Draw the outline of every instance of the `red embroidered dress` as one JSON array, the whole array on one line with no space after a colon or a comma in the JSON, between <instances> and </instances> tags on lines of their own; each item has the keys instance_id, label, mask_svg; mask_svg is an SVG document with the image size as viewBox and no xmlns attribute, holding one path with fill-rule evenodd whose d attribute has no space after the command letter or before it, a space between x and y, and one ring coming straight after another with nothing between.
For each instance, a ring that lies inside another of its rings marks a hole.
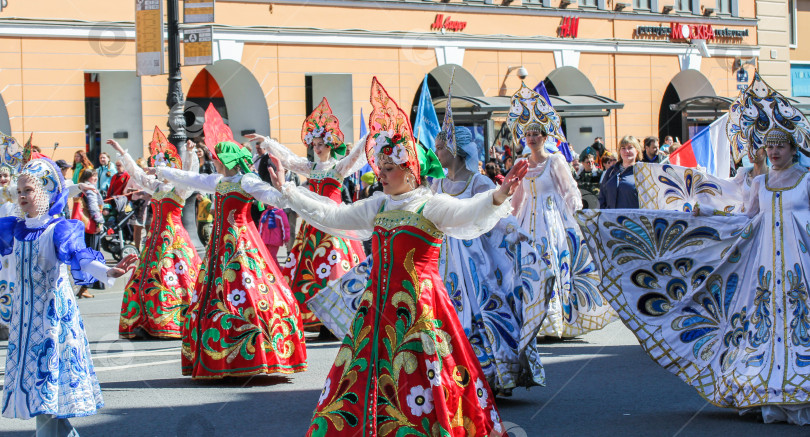
<instances>
[{"instance_id":1,"label":"red embroidered dress","mask_svg":"<svg viewBox=\"0 0 810 437\"><path fill-rule=\"evenodd\" d=\"M241 188L241 179L259 178L254 174L224 178L220 175L194 175L189 178L188 173L162 169L160 175L205 192L216 192L214 228L190 305L182 345L182 373L196 378L216 378L267 373L292 373L306 370L306 353L301 319L298 307L275 262L270 261L270 256L250 216L251 196Z\"/></svg>"},{"instance_id":2,"label":"red embroidered dress","mask_svg":"<svg viewBox=\"0 0 810 437\"><path fill-rule=\"evenodd\" d=\"M356 238L368 237L372 228L374 252L379 254L371 273L372 279L328 377L318 403L308 436L384 436L419 435L488 436L502 428L486 378L461 326L438 272L438 258L444 232L462 238L473 238L487 231L509 212L509 205L492 206L492 190L468 199L456 199L446 195L434 195L425 187L397 196L387 196L381 193L350 205L337 205L326 202L287 184L282 201L322 230ZM267 203L279 202L266 187L265 194L253 191L254 196Z\"/></svg>"},{"instance_id":3,"label":"red embroidered dress","mask_svg":"<svg viewBox=\"0 0 810 437\"><path fill-rule=\"evenodd\" d=\"M132 180L144 190L152 194L151 206L153 218L139 262L124 290L119 322L119 335L123 338L134 338L139 327L152 336L162 338L181 338L186 313L201 261L181 220L182 207L191 192L175 190L173 185L158 182L155 178L149 177L137 166L129 155L125 154L121 159L127 172L132 176Z\"/></svg>"},{"instance_id":4,"label":"red embroidered dress","mask_svg":"<svg viewBox=\"0 0 810 437\"><path fill-rule=\"evenodd\" d=\"M298 301L305 327L320 326L320 322L306 305L305 302L327 286L329 282L336 280L365 258L365 253L360 242L337 237L319 230L304 221L296 236L293 246L282 266L283 275ZM279 158L285 167L308 178L308 186L310 191L330 199L337 204L342 202L341 194L344 175L352 174L361 166L365 164L361 147L356 147L354 152L338 161L334 159L314 164L301 157L295 155L285 147L274 141L269 141L271 153Z\"/></svg>"}]
</instances>

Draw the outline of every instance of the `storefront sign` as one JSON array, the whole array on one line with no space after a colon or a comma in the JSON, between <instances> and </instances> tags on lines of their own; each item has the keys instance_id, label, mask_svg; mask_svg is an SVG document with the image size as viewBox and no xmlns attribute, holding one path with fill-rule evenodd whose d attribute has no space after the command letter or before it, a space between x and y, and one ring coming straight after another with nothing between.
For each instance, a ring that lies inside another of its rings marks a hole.
<instances>
[{"instance_id":1,"label":"storefront sign","mask_svg":"<svg viewBox=\"0 0 810 437\"><path fill-rule=\"evenodd\" d=\"M803 97L810 96L810 65L802 64L795 64L790 66L791 76L791 90L794 97L802 96Z\"/></svg>"},{"instance_id":2,"label":"storefront sign","mask_svg":"<svg viewBox=\"0 0 810 437\"><path fill-rule=\"evenodd\" d=\"M562 22L558 30L558 36L562 38L570 37L572 38L576 38L578 34L579 17L563 17Z\"/></svg>"},{"instance_id":3,"label":"storefront sign","mask_svg":"<svg viewBox=\"0 0 810 437\"><path fill-rule=\"evenodd\" d=\"M730 29L726 28L722 29L715 29L710 25L690 25L679 23L670 23L670 26L638 26L634 33L634 37L639 37L668 39L672 41L689 41L693 39L711 40L722 39L741 39L750 35L748 29L742 30Z\"/></svg>"},{"instance_id":4,"label":"storefront sign","mask_svg":"<svg viewBox=\"0 0 810 437\"><path fill-rule=\"evenodd\" d=\"M214 16L215 0L184 0L184 23L210 23L215 22Z\"/></svg>"},{"instance_id":5,"label":"storefront sign","mask_svg":"<svg viewBox=\"0 0 810 437\"><path fill-rule=\"evenodd\" d=\"M437 14L433 23L431 26L431 30L445 30L457 32L465 29L467 25L467 22L461 21L452 21L450 16L446 16L446 17L442 14Z\"/></svg>"},{"instance_id":6,"label":"storefront sign","mask_svg":"<svg viewBox=\"0 0 810 437\"><path fill-rule=\"evenodd\" d=\"M213 63L212 26L202 26L204 27L188 28L183 29L184 37L184 66L197 65L208 65Z\"/></svg>"},{"instance_id":7,"label":"storefront sign","mask_svg":"<svg viewBox=\"0 0 810 437\"><path fill-rule=\"evenodd\" d=\"M163 0L136 0L135 4L136 42L136 72L138 76L151 75L159 75L164 73L164 43Z\"/></svg>"}]
</instances>

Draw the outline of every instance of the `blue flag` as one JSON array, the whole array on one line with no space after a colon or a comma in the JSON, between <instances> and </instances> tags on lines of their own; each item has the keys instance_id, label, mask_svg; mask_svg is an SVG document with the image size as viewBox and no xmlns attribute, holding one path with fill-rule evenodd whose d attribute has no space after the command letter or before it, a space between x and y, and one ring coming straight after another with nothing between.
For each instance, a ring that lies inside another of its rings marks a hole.
<instances>
[{"instance_id":1,"label":"blue flag","mask_svg":"<svg viewBox=\"0 0 810 437\"><path fill-rule=\"evenodd\" d=\"M361 107L360 122L360 138L362 139L368 132L368 130L364 118L363 110ZM358 173L360 176L364 174L373 170L369 164L365 164L359 171ZM365 147L365 144L362 144L358 147Z\"/></svg>"},{"instance_id":2,"label":"blue flag","mask_svg":"<svg viewBox=\"0 0 810 437\"><path fill-rule=\"evenodd\" d=\"M428 76L426 73L422 86L422 90L418 106L416 119L414 125L414 137L425 147L435 151L435 137L441 130L437 116L428 87Z\"/></svg>"},{"instance_id":3,"label":"blue flag","mask_svg":"<svg viewBox=\"0 0 810 437\"><path fill-rule=\"evenodd\" d=\"M565 158L567 162L572 162L573 158L569 144L565 141L564 143L557 141L557 148L562 154ZM540 81L534 89L535 93L536 92L545 98L549 105L552 106L549 96L543 81Z\"/></svg>"}]
</instances>

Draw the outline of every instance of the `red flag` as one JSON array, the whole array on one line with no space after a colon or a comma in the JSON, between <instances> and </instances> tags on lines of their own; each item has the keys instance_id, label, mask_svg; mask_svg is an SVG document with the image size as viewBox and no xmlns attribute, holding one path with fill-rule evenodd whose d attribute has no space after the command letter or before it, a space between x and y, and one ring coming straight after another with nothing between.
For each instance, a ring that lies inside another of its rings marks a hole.
<instances>
[{"instance_id":1,"label":"red flag","mask_svg":"<svg viewBox=\"0 0 810 437\"><path fill-rule=\"evenodd\" d=\"M669 155L669 161L671 164L685 167L697 167L697 160L694 153L690 139L684 143L676 150Z\"/></svg>"}]
</instances>

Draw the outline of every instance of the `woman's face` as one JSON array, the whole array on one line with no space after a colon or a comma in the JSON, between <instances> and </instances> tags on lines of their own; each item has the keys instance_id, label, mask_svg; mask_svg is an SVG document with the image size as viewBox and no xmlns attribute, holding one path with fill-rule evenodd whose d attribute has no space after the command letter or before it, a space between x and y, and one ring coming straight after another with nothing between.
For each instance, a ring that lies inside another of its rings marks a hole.
<instances>
[{"instance_id":1,"label":"woman's face","mask_svg":"<svg viewBox=\"0 0 810 437\"><path fill-rule=\"evenodd\" d=\"M620 155L622 159L623 165L631 165L635 163L637 156L638 151L632 144L628 143L621 143L620 146Z\"/></svg>"},{"instance_id":2,"label":"woman's face","mask_svg":"<svg viewBox=\"0 0 810 437\"><path fill-rule=\"evenodd\" d=\"M89 183L95 185L98 183L98 175L94 175L89 178L88 177L87 183Z\"/></svg>"},{"instance_id":3,"label":"woman's face","mask_svg":"<svg viewBox=\"0 0 810 437\"><path fill-rule=\"evenodd\" d=\"M527 146L533 151L538 151L543 150L543 146L547 139L547 135L543 135L540 131L529 131L524 136Z\"/></svg>"},{"instance_id":4,"label":"woman's face","mask_svg":"<svg viewBox=\"0 0 810 437\"><path fill-rule=\"evenodd\" d=\"M202 163L204 162L204 153L202 149L200 148L196 148L195 151L197 155L199 162Z\"/></svg>"},{"instance_id":5,"label":"woman's face","mask_svg":"<svg viewBox=\"0 0 810 437\"><path fill-rule=\"evenodd\" d=\"M36 183L28 177L24 175L18 179L17 193L18 191L18 201L21 211L28 217L36 217L38 213L37 205L46 200L39 197L46 195L42 190L38 190Z\"/></svg>"},{"instance_id":6,"label":"woman's face","mask_svg":"<svg viewBox=\"0 0 810 437\"><path fill-rule=\"evenodd\" d=\"M8 173L4 172L0 172L0 186L6 186L10 183L11 179L11 175Z\"/></svg>"},{"instance_id":7,"label":"woman's face","mask_svg":"<svg viewBox=\"0 0 810 437\"><path fill-rule=\"evenodd\" d=\"M511 169L511 168L513 164L513 159L510 157L508 157L504 162L504 166L507 170Z\"/></svg>"},{"instance_id":8,"label":"woman's face","mask_svg":"<svg viewBox=\"0 0 810 437\"><path fill-rule=\"evenodd\" d=\"M445 168L449 168L454 160L454 157L447 146L446 142L443 140L437 140L435 144L436 148L436 154L441 164Z\"/></svg>"},{"instance_id":9,"label":"woman's face","mask_svg":"<svg viewBox=\"0 0 810 437\"><path fill-rule=\"evenodd\" d=\"M396 195L405 193L411 191L413 188L407 181L410 172L401 166L393 163L394 162L386 162L382 164L378 177L383 188L383 193L390 195Z\"/></svg>"},{"instance_id":10,"label":"woman's face","mask_svg":"<svg viewBox=\"0 0 810 437\"><path fill-rule=\"evenodd\" d=\"M313 152L318 158L321 162L328 161L331 151L329 147L322 138L314 138L311 143L313 150Z\"/></svg>"},{"instance_id":11,"label":"woman's face","mask_svg":"<svg viewBox=\"0 0 810 437\"><path fill-rule=\"evenodd\" d=\"M108 165L110 161L109 156L108 156L104 153L103 153L99 155L99 162L101 166L106 166Z\"/></svg>"},{"instance_id":12,"label":"woman's face","mask_svg":"<svg viewBox=\"0 0 810 437\"><path fill-rule=\"evenodd\" d=\"M115 165L118 173L122 173L124 172L124 168L122 163L121 161L117 161Z\"/></svg>"},{"instance_id":13,"label":"woman's face","mask_svg":"<svg viewBox=\"0 0 810 437\"><path fill-rule=\"evenodd\" d=\"M776 169L783 169L788 167L792 162L795 152L795 148L792 147L789 142L781 142L775 145L771 145L767 146L767 155L771 162L772 167Z\"/></svg>"},{"instance_id":14,"label":"woman's face","mask_svg":"<svg viewBox=\"0 0 810 437\"><path fill-rule=\"evenodd\" d=\"M74 162L81 162L82 158L80 153L77 150L74 155Z\"/></svg>"}]
</instances>

